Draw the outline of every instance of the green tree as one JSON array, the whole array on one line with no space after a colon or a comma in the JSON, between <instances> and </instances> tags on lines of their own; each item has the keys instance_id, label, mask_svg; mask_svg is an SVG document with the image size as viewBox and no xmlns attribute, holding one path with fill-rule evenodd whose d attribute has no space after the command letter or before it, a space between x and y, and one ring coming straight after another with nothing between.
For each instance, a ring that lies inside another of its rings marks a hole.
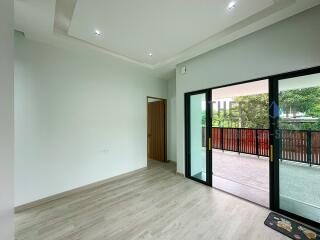
<instances>
[{"instance_id":1,"label":"green tree","mask_svg":"<svg viewBox=\"0 0 320 240\"><path fill-rule=\"evenodd\" d=\"M269 127L269 99L268 94L259 94L257 95L243 96L237 97L235 98L235 102L237 102L239 106L238 108L239 114L239 120L241 124L241 127L248 128L268 129Z\"/></svg>"},{"instance_id":2,"label":"green tree","mask_svg":"<svg viewBox=\"0 0 320 240\"><path fill-rule=\"evenodd\" d=\"M265 129L269 128L269 115L268 111L269 107L268 100L268 94L258 94L260 95L245 96L241 96L234 98L234 100L230 105L228 111L214 111L212 115L212 126L217 127L254 128Z\"/></svg>"},{"instance_id":3,"label":"green tree","mask_svg":"<svg viewBox=\"0 0 320 240\"><path fill-rule=\"evenodd\" d=\"M269 129L269 95L267 93L261 94L235 97L228 111L212 111L212 127L235 127L265 129ZM316 130L320 130L320 87L312 87L308 88L283 91L279 92L279 105L281 112L285 114L294 113L303 113L305 117L310 117L319 119L315 122L299 122L301 123L284 121L284 118L280 118L279 125L280 123L280 128L287 129L296 129L305 130L309 129ZM205 127L205 111L202 114L202 123Z\"/></svg>"},{"instance_id":4,"label":"green tree","mask_svg":"<svg viewBox=\"0 0 320 240\"><path fill-rule=\"evenodd\" d=\"M296 89L292 90L282 91L279 94L279 106L281 110L284 114L288 114L292 113L295 114L299 113L303 113L305 117L318 118L318 121L312 123L304 122L299 123L295 122L296 123L291 123L285 122L280 120L280 128L305 130L309 129L316 130L320 130L320 87L312 87L310 88Z\"/></svg>"}]
</instances>

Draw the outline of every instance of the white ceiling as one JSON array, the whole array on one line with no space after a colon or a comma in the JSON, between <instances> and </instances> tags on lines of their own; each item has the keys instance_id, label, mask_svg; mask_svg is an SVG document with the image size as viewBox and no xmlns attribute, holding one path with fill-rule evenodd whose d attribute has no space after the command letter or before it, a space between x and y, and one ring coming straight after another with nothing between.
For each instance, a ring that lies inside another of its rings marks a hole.
<instances>
[{"instance_id":1,"label":"white ceiling","mask_svg":"<svg viewBox=\"0 0 320 240\"><path fill-rule=\"evenodd\" d=\"M53 32L55 12L55 0L15 0L14 5L14 9L15 17L14 15L15 25L15 29L27 33L25 34L30 34L38 32Z\"/></svg>"},{"instance_id":2,"label":"white ceiling","mask_svg":"<svg viewBox=\"0 0 320 240\"><path fill-rule=\"evenodd\" d=\"M159 77L166 78L169 72L174 72L175 65L181 62L220 46L319 4L320 0L237 0L237 5L232 11L228 11L227 7L231 0L126 0L15 0L15 26L17 30L24 32L27 38L46 42L64 47L89 47L148 68L157 73ZM95 29L102 31L102 35L97 37L94 33ZM148 56L149 51L153 53L152 57Z\"/></svg>"},{"instance_id":3,"label":"white ceiling","mask_svg":"<svg viewBox=\"0 0 320 240\"><path fill-rule=\"evenodd\" d=\"M279 91L285 91L290 90L307 88L316 87L320 87L320 74L318 73L319 74L314 74L302 76L286 79L279 81Z\"/></svg>"},{"instance_id":4,"label":"white ceiling","mask_svg":"<svg viewBox=\"0 0 320 240\"><path fill-rule=\"evenodd\" d=\"M141 62L149 64L157 64L168 59L217 33L250 16L274 4L272 0L239 0L238 6L231 11L226 10L230 0L186 0L137 0L133 1L123 0L78 0L74 12L69 30L70 35L86 41ZM98 38L94 33L95 28L101 30L103 34ZM147 56L150 51L154 54L152 57Z\"/></svg>"},{"instance_id":5,"label":"white ceiling","mask_svg":"<svg viewBox=\"0 0 320 240\"><path fill-rule=\"evenodd\" d=\"M213 100L215 100L239 96L243 96L256 95L266 93L268 93L269 89L269 84L268 79L264 80L263 80L246 83L239 84L225 87L217 88L212 90L212 96Z\"/></svg>"}]
</instances>

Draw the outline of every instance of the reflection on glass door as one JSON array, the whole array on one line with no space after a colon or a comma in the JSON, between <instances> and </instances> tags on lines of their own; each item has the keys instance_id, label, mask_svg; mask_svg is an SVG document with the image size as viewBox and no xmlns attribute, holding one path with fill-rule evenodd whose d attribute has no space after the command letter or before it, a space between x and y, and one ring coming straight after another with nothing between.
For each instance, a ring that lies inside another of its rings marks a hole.
<instances>
[{"instance_id":1,"label":"reflection on glass door","mask_svg":"<svg viewBox=\"0 0 320 240\"><path fill-rule=\"evenodd\" d=\"M188 147L187 158L188 156L187 176L193 179L204 183L210 185L211 183L211 171L209 166L210 162L210 157L208 153L211 149L209 149L208 144L209 138L207 124L208 126L208 102L209 96L206 91L200 93L188 95L187 100L186 98L188 115L187 113L188 120L187 118Z\"/></svg>"},{"instance_id":2,"label":"reflection on glass door","mask_svg":"<svg viewBox=\"0 0 320 240\"><path fill-rule=\"evenodd\" d=\"M279 171L279 208L285 211L313 221L314 222L320 223L320 74L309 75L285 79L278 81L278 97L279 115L278 128L275 133L277 141L277 152Z\"/></svg>"}]
</instances>

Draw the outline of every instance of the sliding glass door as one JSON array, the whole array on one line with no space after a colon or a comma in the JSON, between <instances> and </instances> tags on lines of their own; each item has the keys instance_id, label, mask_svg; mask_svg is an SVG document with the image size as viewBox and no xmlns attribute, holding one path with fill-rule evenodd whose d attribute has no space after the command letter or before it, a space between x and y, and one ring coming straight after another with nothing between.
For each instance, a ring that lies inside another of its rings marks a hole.
<instances>
[{"instance_id":1,"label":"sliding glass door","mask_svg":"<svg viewBox=\"0 0 320 240\"><path fill-rule=\"evenodd\" d=\"M291 74L284 75L273 79L273 102L271 114L271 119L273 119L273 125L272 134L274 149L274 208L279 211L314 225L319 225L320 221L320 74L315 70L310 70Z\"/></svg>"},{"instance_id":2,"label":"sliding glass door","mask_svg":"<svg viewBox=\"0 0 320 240\"><path fill-rule=\"evenodd\" d=\"M209 89L185 94L185 136L186 176L196 181L212 186L222 189L233 194L253 201L265 206L269 205L267 201L261 202L262 197L268 200L268 191L271 209L311 225L320 227L320 66L309 69L262 78L270 80L259 81L255 80L232 86L228 85L213 89ZM256 88L256 93L249 92ZM267 175L269 166L269 182ZM268 119L268 106L269 108L269 122ZM249 87L244 83L253 85ZM263 166L257 168L253 166ZM249 186L255 190L250 190Z\"/></svg>"},{"instance_id":3,"label":"sliding glass door","mask_svg":"<svg viewBox=\"0 0 320 240\"><path fill-rule=\"evenodd\" d=\"M202 91L194 93L186 94L185 100L186 102L186 135L187 133L186 142L186 173L187 177L188 177L211 186L212 179L211 160L211 133L210 131L211 127L210 107L210 103L211 95L210 91Z\"/></svg>"}]
</instances>

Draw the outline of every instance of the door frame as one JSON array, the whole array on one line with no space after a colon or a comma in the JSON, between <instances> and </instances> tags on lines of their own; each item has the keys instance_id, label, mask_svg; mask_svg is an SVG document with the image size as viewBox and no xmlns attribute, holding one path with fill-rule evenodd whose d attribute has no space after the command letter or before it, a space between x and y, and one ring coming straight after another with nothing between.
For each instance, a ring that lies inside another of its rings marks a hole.
<instances>
[{"instance_id":1,"label":"door frame","mask_svg":"<svg viewBox=\"0 0 320 240\"><path fill-rule=\"evenodd\" d=\"M209 146L209 142L212 138L212 132L210 126L212 126L211 108L211 104L212 94L210 89L205 89L207 90L193 91L195 92L185 93L185 157L186 155L185 162L185 173L186 177L206 185L212 186L212 152ZM207 181L203 181L199 179L195 178L191 176L191 155L190 148L191 144L190 131L190 97L193 95L197 95L199 94L206 94L206 127L207 125L206 132L206 173Z\"/></svg>"},{"instance_id":2,"label":"door frame","mask_svg":"<svg viewBox=\"0 0 320 240\"><path fill-rule=\"evenodd\" d=\"M313 67L315 68L310 68L282 74L269 78L269 100L270 106L269 110L270 132L270 153L272 152L271 145L273 145L273 162L270 156L270 209L284 215L320 229L320 223L314 221L295 214L281 209L280 206L280 192L279 157L280 156L279 149L279 139L276 137L279 126L279 81L287 79L320 73L320 67Z\"/></svg>"},{"instance_id":3,"label":"door frame","mask_svg":"<svg viewBox=\"0 0 320 240\"><path fill-rule=\"evenodd\" d=\"M147 161L149 160L148 151L148 141L149 143L148 134L148 107L149 99L153 99L163 101L164 103L164 125L165 123L164 132L164 151L165 161L163 162L168 162L167 155L167 99L156 97L147 96L146 101L147 121L147 155Z\"/></svg>"},{"instance_id":4,"label":"door frame","mask_svg":"<svg viewBox=\"0 0 320 240\"><path fill-rule=\"evenodd\" d=\"M189 128L189 121L188 117L189 113L189 107L188 100L190 95L202 93L206 91L210 91L214 89L247 83L263 80L269 80L269 119L270 127L269 146L273 145L274 152L269 148L270 153L273 152L273 162L269 157L269 194L269 198L270 204L269 209L312 226L320 228L320 224L311 220L305 218L283 210L279 209L279 160L279 154L277 150L279 145L279 144L275 137L275 132L278 126L278 119L271 117L274 112L274 105L271 104L274 102L278 105L278 80L285 79L297 77L305 75L320 73L320 66L315 66L313 67L277 74L256 78L249 80L207 88L206 89L189 92L184 94L185 120L185 173L186 177L190 178L195 181L203 183L212 187L212 174L211 177L211 183L210 185L199 180L193 178L188 175L188 168L190 168L189 149L190 144L188 138L190 137ZM212 155L211 157L210 164L212 169ZM208 138L207 141L208 144Z\"/></svg>"}]
</instances>

